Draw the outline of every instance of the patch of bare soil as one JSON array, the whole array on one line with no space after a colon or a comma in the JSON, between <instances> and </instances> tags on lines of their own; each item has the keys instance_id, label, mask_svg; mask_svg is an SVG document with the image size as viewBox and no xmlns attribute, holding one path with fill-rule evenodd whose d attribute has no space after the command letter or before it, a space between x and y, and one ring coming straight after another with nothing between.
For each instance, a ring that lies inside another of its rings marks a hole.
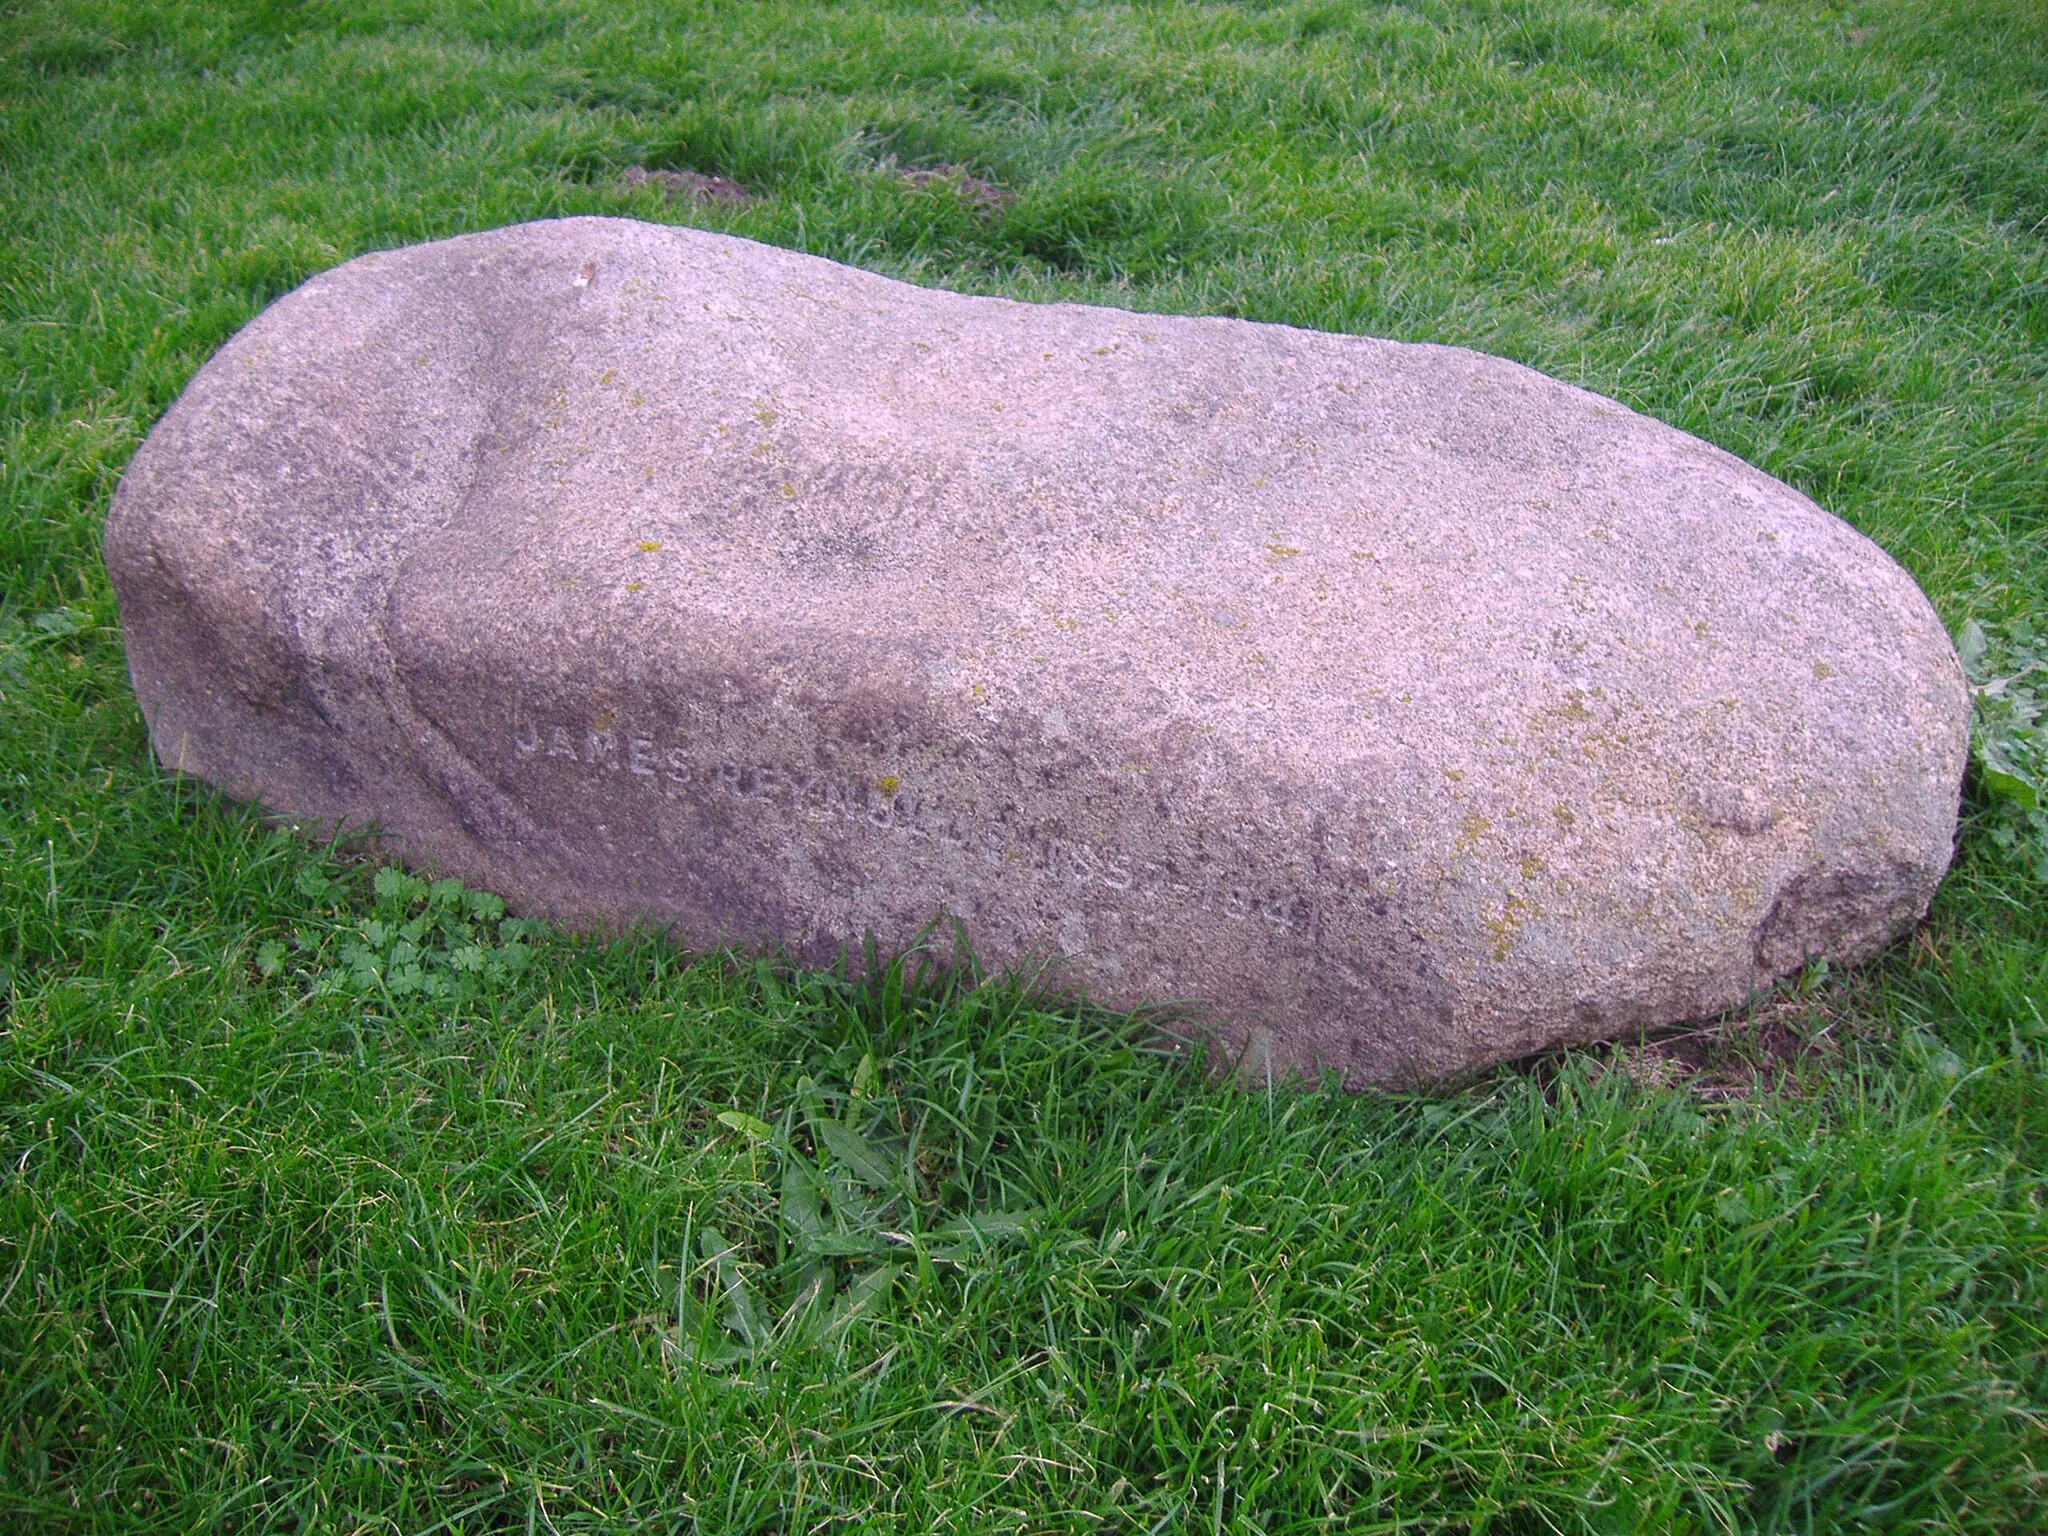
<instances>
[{"instance_id":1,"label":"patch of bare soil","mask_svg":"<svg viewBox=\"0 0 2048 1536\"><path fill-rule=\"evenodd\" d=\"M908 186L918 190L935 185L949 188L964 201L983 212L996 213L1015 201L1015 193L995 183L975 176L959 165L946 163L923 167L902 167L894 169L894 175Z\"/></svg>"},{"instance_id":2,"label":"patch of bare soil","mask_svg":"<svg viewBox=\"0 0 2048 1536\"><path fill-rule=\"evenodd\" d=\"M1655 1039L1590 1048L1580 1057L1591 1062L1595 1078L1616 1071L1638 1084L1685 1090L1698 1099L1712 1102L1754 1098L1778 1092L1797 1096L1802 1069L1837 1059L1841 1050L1832 1033L1835 1021L1818 999L1793 997L1770 1001L1744 1013Z\"/></svg>"},{"instance_id":3,"label":"patch of bare soil","mask_svg":"<svg viewBox=\"0 0 2048 1536\"><path fill-rule=\"evenodd\" d=\"M746 205L756 200L755 195L739 183L726 177L687 170L652 169L633 165L622 172L621 183L630 188L652 183L663 189L671 200L688 201L695 204Z\"/></svg>"},{"instance_id":4,"label":"patch of bare soil","mask_svg":"<svg viewBox=\"0 0 2048 1536\"><path fill-rule=\"evenodd\" d=\"M1836 1017L1824 995L1779 995L1764 999L1748 1010L1704 1023L1678 1027L1656 1036L1547 1051L1502 1066L1501 1071L1533 1077L1549 1095L1568 1064L1578 1064L1594 1081L1615 1073L1638 1085L1681 1091L1704 1103L1749 1100L1777 1094L1798 1097L1809 1072L1837 1061L1842 1053L1841 1028L1854 1028Z\"/></svg>"}]
</instances>

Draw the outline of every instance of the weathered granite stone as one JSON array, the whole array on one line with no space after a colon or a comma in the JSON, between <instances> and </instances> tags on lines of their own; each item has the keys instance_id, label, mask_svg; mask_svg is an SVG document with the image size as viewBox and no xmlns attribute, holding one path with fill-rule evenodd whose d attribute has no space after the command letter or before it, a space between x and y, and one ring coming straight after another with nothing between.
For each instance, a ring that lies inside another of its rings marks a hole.
<instances>
[{"instance_id":1,"label":"weathered granite stone","mask_svg":"<svg viewBox=\"0 0 2048 1536\"><path fill-rule=\"evenodd\" d=\"M1239 322L1008 302L925 290L736 238L617 220L571 218L360 257L279 301L220 351L153 432L123 479L105 535L137 688L161 760L296 819L382 823L405 857L573 922L656 918L692 943L783 941L822 956L864 930L901 944L943 908L962 916L986 961L1054 958L1102 1001L1199 1000L1252 1061L1392 1083L1725 1009L1812 957L1864 957L1920 917L1949 858L1966 743L1966 692L1948 640L1921 592L1876 546L1790 489L1718 450L1594 395L1477 353Z\"/></svg>"}]
</instances>

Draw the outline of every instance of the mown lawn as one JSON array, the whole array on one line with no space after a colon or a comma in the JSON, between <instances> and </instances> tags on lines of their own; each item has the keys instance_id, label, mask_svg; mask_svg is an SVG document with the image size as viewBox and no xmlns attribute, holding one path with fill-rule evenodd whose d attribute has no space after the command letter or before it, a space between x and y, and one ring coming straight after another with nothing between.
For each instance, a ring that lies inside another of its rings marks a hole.
<instances>
[{"instance_id":1,"label":"mown lawn","mask_svg":"<svg viewBox=\"0 0 2048 1536\"><path fill-rule=\"evenodd\" d=\"M235 327L308 275L367 249L572 211L700 222L932 284L1474 344L1607 393L1752 459L1870 532L2001 656L2025 657L2048 584L2048 22L2038 1L1437 0L1238 4L653 3L649 0L23 0L0 17L0 1527L32 1532L1111 1531L2041 1530L2048 1521L2048 897L2015 814L1974 786L1956 870L1917 939L1857 975L1815 975L1717 1034L1709 1071L1685 1082L1647 1056L1574 1056L1429 1097L1248 1090L1212 1083L1142 1022L895 970L860 984L751 959L563 937L503 917L489 898L380 873L374 845L314 846L151 766L95 541L111 489L148 426ZM620 179L633 164L732 177L754 201L696 205ZM1003 191L914 177L947 164Z\"/></svg>"}]
</instances>

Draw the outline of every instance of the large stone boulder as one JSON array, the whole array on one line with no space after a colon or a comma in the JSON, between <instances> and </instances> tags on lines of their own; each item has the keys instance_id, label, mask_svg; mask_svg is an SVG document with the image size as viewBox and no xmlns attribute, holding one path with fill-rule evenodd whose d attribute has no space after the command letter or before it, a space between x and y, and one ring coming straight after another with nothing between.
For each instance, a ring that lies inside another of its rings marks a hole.
<instances>
[{"instance_id":1,"label":"large stone boulder","mask_svg":"<svg viewBox=\"0 0 2048 1536\"><path fill-rule=\"evenodd\" d=\"M1521 366L1472 352L1248 323L958 296L714 233L591 217L536 223L357 258L275 303L207 364L132 461L105 532L138 694L162 762L299 821L382 825L403 857L575 924L654 920L693 945L781 943L820 958L866 932L902 945L943 909L962 918L985 963L1044 961L1106 1003L1189 1002L1259 1069L1336 1069L1351 1083L1421 1081L1541 1048L1714 1014L1809 961L1863 958L1921 917L1950 856L1966 742L1966 692L1949 640L1920 590L1878 547L1794 491L1708 444Z\"/></svg>"}]
</instances>

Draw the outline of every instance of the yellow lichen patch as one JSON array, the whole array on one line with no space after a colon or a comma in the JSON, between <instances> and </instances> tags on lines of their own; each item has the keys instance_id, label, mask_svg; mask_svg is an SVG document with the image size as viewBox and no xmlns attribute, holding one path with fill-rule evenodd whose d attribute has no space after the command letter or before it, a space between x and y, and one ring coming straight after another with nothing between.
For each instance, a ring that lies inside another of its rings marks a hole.
<instances>
[{"instance_id":1,"label":"yellow lichen patch","mask_svg":"<svg viewBox=\"0 0 2048 1536\"><path fill-rule=\"evenodd\" d=\"M637 593L644 590L644 583L636 582L626 584L624 589L628 594Z\"/></svg>"},{"instance_id":2,"label":"yellow lichen patch","mask_svg":"<svg viewBox=\"0 0 2048 1536\"><path fill-rule=\"evenodd\" d=\"M662 541L650 538L638 542L637 547L640 551L650 553L657 551L662 548Z\"/></svg>"},{"instance_id":3,"label":"yellow lichen patch","mask_svg":"<svg viewBox=\"0 0 2048 1536\"><path fill-rule=\"evenodd\" d=\"M1492 958L1497 962L1505 961L1512 951L1516 934L1530 916L1530 909L1515 892L1509 891L1497 912L1483 919L1483 924L1489 936L1489 948Z\"/></svg>"},{"instance_id":4,"label":"yellow lichen patch","mask_svg":"<svg viewBox=\"0 0 2048 1536\"><path fill-rule=\"evenodd\" d=\"M876 781L875 788L886 796L893 796L901 786L901 779L892 773Z\"/></svg>"},{"instance_id":5,"label":"yellow lichen patch","mask_svg":"<svg viewBox=\"0 0 2048 1536\"><path fill-rule=\"evenodd\" d=\"M616 378L616 369L606 369L599 377L597 381L601 387L612 385Z\"/></svg>"},{"instance_id":6,"label":"yellow lichen patch","mask_svg":"<svg viewBox=\"0 0 2048 1536\"><path fill-rule=\"evenodd\" d=\"M773 426L780 414L771 402L764 400L756 403L752 413L759 425L765 429Z\"/></svg>"},{"instance_id":7,"label":"yellow lichen patch","mask_svg":"<svg viewBox=\"0 0 2048 1536\"><path fill-rule=\"evenodd\" d=\"M1522 875L1525 880L1533 881L1541 875L1546 867L1540 858L1532 854L1523 854L1518 861L1518 866Z\"/></svg>"},{"instance_id":8,"label":"yellow lichen patch","mask_svg":"<svg viewBox=\"0 0 2048 1536\"><path fill-rule=\"evenodd\" d=\"M1273 560L1284 560L1299 556L1302 552L1300 547L1276 543L1268 546L1268 552Z\"/></svg>"},{"instance_id":9,"label":"yellow lichen patch","mask_svg":"<svg viewBox=\"0 0 2048 1536\"><path fill-rule=\"evenodd\" d=\"M1467 814L1461 822L1459 835L1453 849L1457 854L1468 855L1476 852L1479 841L1491 828L1492 824L1489 819L1475 812Z\"/></svg>"},{"instance_id":10,"label":"yellow lichen patch","mask_svg":"<svg viewBox=\"0 0 2048 1536\"><path fill-rule=\"evenodd\" d=\"M1818 680L1825 680L1834 675L1834 669L1823 660L1815 659L1812 664L1813 675Z\"/></svg>"}]
</instances>

